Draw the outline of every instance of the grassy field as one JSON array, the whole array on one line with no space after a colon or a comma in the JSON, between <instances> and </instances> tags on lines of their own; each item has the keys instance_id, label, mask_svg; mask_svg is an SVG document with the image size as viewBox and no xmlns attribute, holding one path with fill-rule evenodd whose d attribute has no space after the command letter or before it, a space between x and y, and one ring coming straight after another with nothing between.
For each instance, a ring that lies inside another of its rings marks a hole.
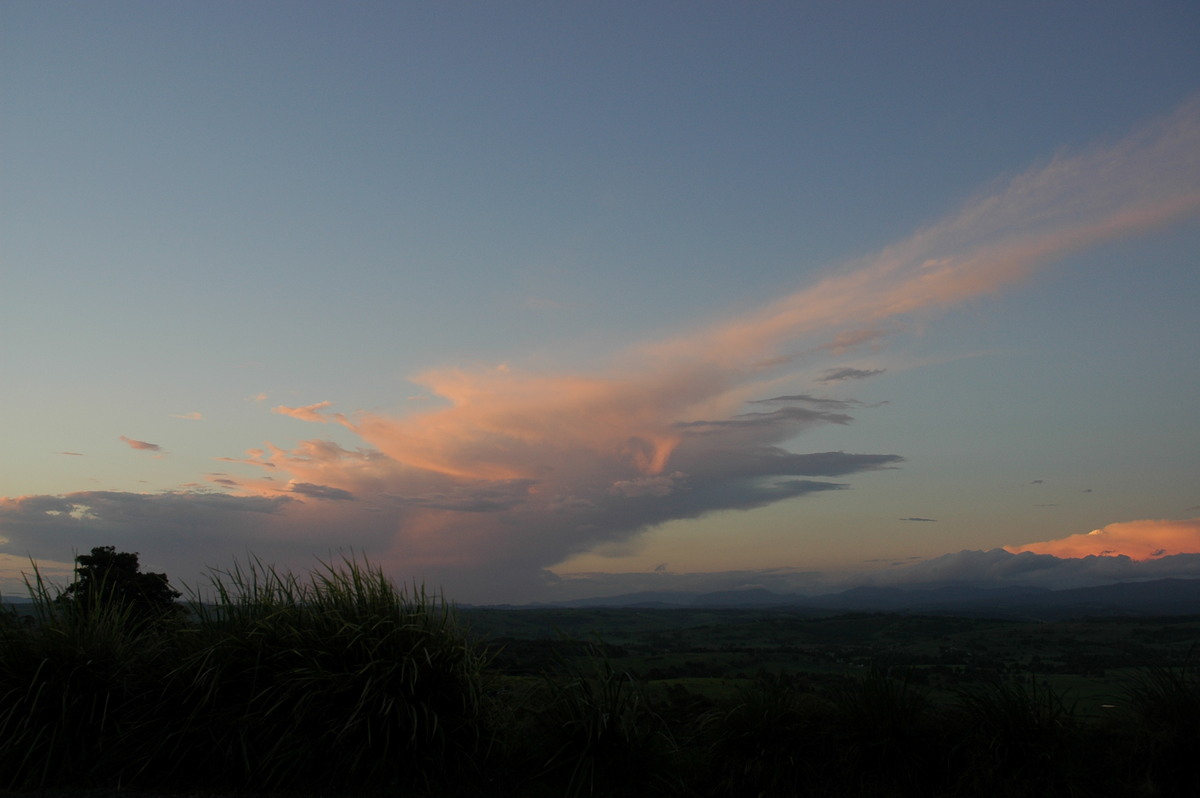
<instances>
[{"instance_id":1,"label":"grassy field","mask_svg":"<svg viewBox=\"0 0 1200 798\"><path fill-rule=\"evenodd\" d=\"M497 651L492 666L513 675L542 673L559 657L587 659L602 651L616 667L633 675L652 690L670 694L683 690L709 701L732 700L742 688L765 675L786 675L815 689L873 670L903 675L925 688L935 703L953 705L961 689L1005 678L1034 678L1063 696L1080 718L1102 719L1117 715L1128 700L1127 687L1149 668L1173 668L1191 661L1192 648L1200 641L1200 619L1194 616L1151 618L1098 618L1044 623L994 619L861 613L822 616L763 610L566 610L466 610L462 614L473 635ZM578 646L578 641L604 643L598 647Z\"/></svg>"}]
</instances>

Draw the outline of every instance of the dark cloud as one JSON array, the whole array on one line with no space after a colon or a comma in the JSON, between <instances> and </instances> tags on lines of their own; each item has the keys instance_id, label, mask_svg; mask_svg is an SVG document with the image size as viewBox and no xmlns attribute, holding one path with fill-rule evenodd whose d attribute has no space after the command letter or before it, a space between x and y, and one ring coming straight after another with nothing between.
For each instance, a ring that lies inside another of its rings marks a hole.
<instances>
[{"instance_id":1,"label":"dark cloud","mask_svg":"<svg viewBox=\"0 0 1200 798\"><path fill-rule=\"evenodd\" d=\"M750 404L787 403L804 403L826 408L847 409L862 405L858 401L850 399L834 399L815 397L808 394L779 395L771 398L751 401Z\"/></svg>"},{"instance_id":2,"label":"dark cloud","mask_svg":"<svg viewBox=\"0 0 1200 798\"><path fill-rule=\"evenodd\" d=\"M935 522L938 520L936 519L920 517L907 517L898 519L898 520L912 522Z\"/></svg>"},{"instance_id":3,"label":"dark cloud","mask_svg":"<svg viewBox=\"0 0 1200 798\"><path fill-rule=\"evenodd\" d=\"M703 420L680 422L676 426L702 434L731 429L745 430L754 427L773 428L782 423L803 426L821 423L846 424L853 420L851 416L840 413L832 413L800 407L786 407L768 412L741 414L732 418L723 420Z\"/></svg>"},{"instance_id":4,"label":"dark cloud","mask_svg":"<svg viewBox=\"0 0 1200 798\"><path fill-rule=\"evenodd\" d=\"M327 500L347 501L355 499L354 495L348 491L333 487L308 483L297 483L290 486L291 493L297 493L312 498ZM224 480L215 480L219 482Z\"/></svg>"},{"instance_id":5,"label":"dark cloud","mask_svg":"<svg viewBox=\"0 0 1200 798\"><path fill-rule=\"evenodd\" d=\"M1027 585L1059 589L1171 577L1190 578L1200 577L1200 554L1179 554L1146 561L1135 560L1127 556L1088 556L1080 558L1062 558L1047 554L1022 553L1014 554L1000 548L986 551L968 550L945 555L900 569L863 577L862 582L868 584L941 586L946 585L973 585L980 586Z\"/></svg>"},{"instance_id":6,"label":"dark cloud","mask_svg":"<svg viewBox=\"0 0 1200 798\"><path fill-rule=\"evenodd\" d=\"M70 451L61 451L57 453L63 455L76 456L84 456L82 453Z\"/></svg>"},{"instance_id":7,"label":"dark cloud","mask_svg":"<svg viewBox=\"0 0 1200 798\"><path fill-rule=\"evenodd\" d=\"M884 373L887 369L877 369L865 370L847 367L842 368L829 369L824 372L817 382L825 384L849 380L855 380L862 379Z\"/></svg>"},{"instance_id":8,"label":"dark cloud","mask_svg":"<svg viewBox=\"0 0 1200 798\"><path fill-rule=\"evenodd\" d=\"M52 561L70 561L75 553L103 545L114 545L120 549L143 552L145 561L159 571L169 566L171 577L195 581L208 565L228 565L228 557L259 549L269 556L279 549L271 525L294 501L286 497L237 497L215 492L185 492L146 494L112 491L86 491L57 496L39 495L0 500L0 533L4 536L3 553Z\"/></svg>"}]
</instances>

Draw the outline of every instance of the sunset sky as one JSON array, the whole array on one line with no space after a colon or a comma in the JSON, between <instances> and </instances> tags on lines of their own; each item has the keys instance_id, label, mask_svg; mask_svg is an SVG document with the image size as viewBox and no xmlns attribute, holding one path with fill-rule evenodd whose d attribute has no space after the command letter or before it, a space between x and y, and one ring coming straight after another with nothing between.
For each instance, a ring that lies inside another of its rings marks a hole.
<instances>
[{"instance_id":1,"label":"sunset sky","mask_svg":"<svg viewBox=\"0 0 1200 798\"><path fill-rule=\"evenodd\" d=\"M224 2L0 3L0 592L19 592L32 557L48 576L67 579L73 555L103 544L140 552L143 565L188 585L251 555L293 570L352 553L464 602L527 602L650 589L829 590L851 585L965 581L1063 586L1200 573L1200 10L1195 2L392 3Z\"/></svg>"}]
</instances>

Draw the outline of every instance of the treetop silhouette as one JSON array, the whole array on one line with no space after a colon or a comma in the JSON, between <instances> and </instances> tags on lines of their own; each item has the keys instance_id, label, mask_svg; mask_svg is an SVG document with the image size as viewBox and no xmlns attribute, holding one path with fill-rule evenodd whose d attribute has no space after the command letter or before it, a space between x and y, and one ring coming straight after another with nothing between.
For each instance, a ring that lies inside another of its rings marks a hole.
<instances>
[{"instance_id":1,"label":"treetop silhouette","mask_svg":"<svg viewBox=\"0 0 1200 798\"><path fill-rule=\"evenodd\" d=\"M88 613L107 605L116 605L141 618L158 617L174 611L177 606L175 601L181 594L170 587L166 573L141 572L137 552L119 552L112 546L93 547L90 554L76 555L75 581L57 598L59 603Z\"/></svg>"}]
</instances>

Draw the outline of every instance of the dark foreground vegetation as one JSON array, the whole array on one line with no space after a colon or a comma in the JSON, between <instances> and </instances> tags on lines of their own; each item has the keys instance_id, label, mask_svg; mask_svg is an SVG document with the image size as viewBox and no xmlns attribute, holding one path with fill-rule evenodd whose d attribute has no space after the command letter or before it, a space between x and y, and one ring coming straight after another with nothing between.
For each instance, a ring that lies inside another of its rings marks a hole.
<instances>
[{"instance_id":1,"label":"dark foreground vegetation","mask_svg":"<svg viewBox=\"0 0 1200 798\"><path fill-rule=\"evenodd\" d=\"M7 610L0 625L0 788L26 792L116 791L159 795L676 796L1182 796L1200 795L1200 676L1190 655L1200 618L1083 621L1055 626L975 619L864 615L800 617L783 612L634 610L608 611L465 610L458 612L418 587L401 590L371 566L346 559L300 577L255 563L214 574L208 591L183 603L145 600L168 589L165 577L134 591L113 589L114 577L93 570L87 589L53 589L34 576L29 606Z\"/></svg>"}]
</instances>

